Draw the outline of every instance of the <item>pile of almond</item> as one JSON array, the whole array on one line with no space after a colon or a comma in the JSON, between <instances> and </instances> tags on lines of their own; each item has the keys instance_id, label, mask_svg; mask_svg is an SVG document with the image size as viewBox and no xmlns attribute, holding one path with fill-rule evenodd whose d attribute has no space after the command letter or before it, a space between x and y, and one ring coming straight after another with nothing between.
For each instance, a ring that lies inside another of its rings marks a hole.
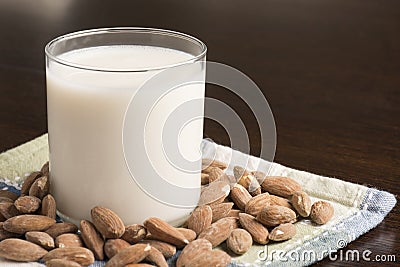
<instances>
[{"instance_id":1,"label":"pile of almond","mask_svg":"<svg viewBox=\"0 0 400 267\"><path fill-rule=\"evenodd\" d=\"M56 223L56 202L49 192L50 185L48 163L44 165L40 171L31 173L22 184L20 196L8 191L0 191L0 257L17 261L44 261L47 266L88 266L96 260L108 260L105 267L128 266L168 266L166 259L172 257L179 249L183 249L176 261L176 267L211 266L226 266L231 262L231 258L227 252L214 248L225 242L228 249L238 255L246 253L254 242L265 245L270 241L283 241L291 238L297 233L294 224L300 217L308 217L317 224L323 224L330 220L334 212L332 205L327 202L319 201L311 205L311 200L298 183L288 177L266 177L264 173L245 170L237 165L234 169L234 176L228 175L224 172L228 165L214 160L203 160L202 181L202 191L199 204L182 227L174 227L157 217L149 218L142 224L125 225L116 213L105 207L95 206L91 211L91 221L82 220L79 226L64 222Z\"/></svg>"}]
</instances>

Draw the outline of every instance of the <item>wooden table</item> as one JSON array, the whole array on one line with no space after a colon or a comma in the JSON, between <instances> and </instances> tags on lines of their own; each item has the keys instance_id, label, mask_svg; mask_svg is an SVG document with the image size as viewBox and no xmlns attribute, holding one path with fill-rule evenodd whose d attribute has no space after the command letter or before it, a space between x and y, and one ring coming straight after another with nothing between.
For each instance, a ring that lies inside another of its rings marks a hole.
<instances>
[{"instance_id":1,"label":"wooden table","mask_svg":"<svg viewBox=\"0 0 400 267\"><path fill-rule=\"evenodd\" d=\"M208 46L208 59L229 64L244 72L257 83L268 100L276 120L278 141L275 160L280 163L292 167L386 190L399 195L400 157L400 2L396 0L334 0L330 1L312 0L230 1L226 0L210 1L199 0L195 1L93 1L65 0L61 1L1 0L0 7L0 151L14 147L46 132L46 102L44 60L43 48L48 41L59 35L77 30L110 26L141 26L165 28L189 33L202 39ZM399 209L398 205L380 225L350 244L346 249L371 250L374 254L396 254L400 261ZM211 121L206 121L205 134L220 143L230 144L222 128ZM255 131L255 123L250 114L244 110L243 117L249 129L253 154L257 154L260 146L260 139ZM221 90L208 87L206 95L223 99L235 108L240 108L240 104ZM349 262L332 262L326 259L318 265L340 266L357 264ZM376 265L377 263L361 262L357 265Z\"/></svg>"}]
</instances>

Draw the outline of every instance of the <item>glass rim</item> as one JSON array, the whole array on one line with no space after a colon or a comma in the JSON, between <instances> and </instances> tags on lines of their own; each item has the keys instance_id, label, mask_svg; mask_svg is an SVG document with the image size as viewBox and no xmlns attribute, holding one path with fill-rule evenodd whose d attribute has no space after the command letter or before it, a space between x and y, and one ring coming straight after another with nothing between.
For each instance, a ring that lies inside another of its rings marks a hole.
<instances>
[{"instance_id":1,"label":"glass rim","mask_svg":"<svg viewBox=\"0 0 400 267\"><path fill-rule=\"evenodd\" d=\"M207 51L207 47L204 42L194 36L176 31L156 28L138 27L108 27L106 28L98 28L78 31L62 35L55 38L48 42L45 47L45 53L46 57L60 64L70 67L92 71L125 73L128 72L142 72L162 70L196 62L205 56ZM198 55L194 55L189 59L176 63L153 67L125 69L105 68L78 64L67 60L61 59L58 55L54 55L50 50L52 46L65 39L97 33L101 33L102 32L106 33L121 32L138 32L168 35L172 37L180 37L197 43L201 49L201 51Z\"/></svg>"}]
</instances>

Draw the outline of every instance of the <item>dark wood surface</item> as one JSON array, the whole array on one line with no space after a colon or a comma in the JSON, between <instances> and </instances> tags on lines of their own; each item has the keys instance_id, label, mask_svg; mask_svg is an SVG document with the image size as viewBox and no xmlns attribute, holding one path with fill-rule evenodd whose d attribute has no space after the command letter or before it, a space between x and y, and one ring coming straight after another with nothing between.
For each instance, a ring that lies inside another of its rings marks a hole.
<instances>
[{"instance_id":1,"label":"dark wood surface","mask_svg":"<svg viewBox=\"0 0 400 267\"><path fill-rule=\"evenodd\" d=\"M208 45L208 59L228 64L237 68L252 78L259 86L268 100L276 120L278 140L275 161L288 166L369 186L399 194L400 158L400 2L396 0L373 1L369 0L312 0L230 1L226 0L210 1L96 1L65 0L61 1L1 0L0 5L0 151L14 147L46 132L46 110L44 56L43 48L48 41L59 35L77 30L110 26L140 26L164 28L185 32L197 36ZM345 249L371 250L374 254L395 254L400 262L399 209L397 205L381 224L352 243ZM218 142L230 144L222 128L207 120L204 133ZM260 144L251 115L245 112L243 116L249 129L253 154L257 154ZM367 265L374 266L378 263L331 261L325 259L317 264L322 266ZM208 90L206 95L221 98L240 110L240 105L224 94L222 90Z\"/></svg>"}]
</instances>

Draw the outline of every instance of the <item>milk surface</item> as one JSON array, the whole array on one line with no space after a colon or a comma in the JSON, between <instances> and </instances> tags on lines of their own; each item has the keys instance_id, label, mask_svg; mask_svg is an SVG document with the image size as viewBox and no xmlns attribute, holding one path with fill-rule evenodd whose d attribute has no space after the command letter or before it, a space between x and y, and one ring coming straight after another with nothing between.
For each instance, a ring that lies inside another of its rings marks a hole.
<instances>
[{"instance_id":1,"label":"milk surface","mask_svg":"<svg viewBox=\"0 0 400 267\"><path fill-rule=\"evenodd\" d=\"M72 51L59 56L63 60L84 66L76 68L50 61L47 66L47 87L48 121L52 190L60 213L74 222L84 219L90 219L90 209L98 204L112 209L121 216L125 224L141 223L150 216L160 217L174 224L182 222L192 209L172 206L153 198L141 190L128 171L123 151L134 147L123 148L122 131L125 113L132 97L147 80L158 74L160 70L136 72L127 72L127 70L152 69L184 62L193 58L190 54L175 50L149 46L135 46L112 46L91 48ZM129 122L130 132L143 131L146 141L147 155L137 155L134 159L138 164L149 159L160 174L169 182L178 186L198 188L197 193L185 200L196 205L200 192L200 176L198 171L187 172L174 168L163 155L163 145L162 140L163 126L169 115L179 106L187 101L204 98L204 83L180 87L166 94L156 103L150 114L141 109L140 103L136 103L138 111L135 116L147 116L146 126ZM197 162L200 170L200 155L199 148L203 131L203 120L195 120L182 126L178 140L179 150L186 159ZM204 69L182 70L181 74L193 79L204 78ZM149 89L149 93L168 91L162 83ZM112 71L95 71L84 68L104 68ZM198 111L199 116L203 116L203 106ZM178 198L180 192L169 192Z\"/></svg>"}]
</instances>

